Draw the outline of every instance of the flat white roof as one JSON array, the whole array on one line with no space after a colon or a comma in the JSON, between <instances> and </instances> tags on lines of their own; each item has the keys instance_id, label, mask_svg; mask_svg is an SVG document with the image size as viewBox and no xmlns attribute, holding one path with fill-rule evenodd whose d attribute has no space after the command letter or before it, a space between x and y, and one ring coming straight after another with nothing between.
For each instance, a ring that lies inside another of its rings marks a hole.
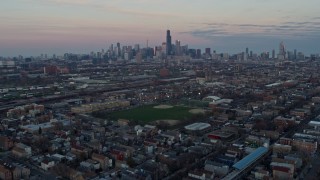
<instances>
[{"instance_id":1,"label":"flat white roof","mask_svg":"<svg viewBox=\"0 0 320 180\"><path fill-rule=\"evenodd\" d=\"M207 123L195 123L185 126L185 129L188 130L194 131L199 130L201 130L211 127L211 125Z\"/></svg>"},{"instance_id":2,"label":"flat white roof","mask_svg":"<svg viewBox=\"0 0 320 180\"><path fill-rule=\"evenodd\" d=\"M65 157L65 156L58 154L54 154L51 156L58 158L60 158L61 159Z\"/></svg>"},{"instance_id":3,"label":"flat white roof","mask_svg":"<svg viewBox=\"0 0 320 180\"><path fill-rule=\"evenodd\" d=\"M20 127L23 129L31 130L33 131L37 130L41 127L43 129L47 128L51 128L52 126L53 125L49 122L44 123L40 124L35 125L37 124L33 124L22 126Z\"/></svg>"},{"instance_id":4,"label":"flat white roof","mask_svg":"<svg viewBox=\"0 0 320 180\"><path fill-rule=\"evenodd\" d=\"M220 99L213 102L208 103L211 104L216 104L214 105L220 104L227 103L225 104L229 104L234 100L230 99Z\"/></svg>"},{"instance_id":5,"label":"flat white roof","mask_svg":"<svg viewBox=\"0 0 320 180\"><path fill-rule=\"evenodd\" d=\"M320 126L320 122L318 121L311 121L310 120L309 125L314 126Z\"/></svg>"},{"instance_id":6,"label":"flat white roof","mask_svg":"<svg viewBox=\"0 0 320 180\"><path fill-rule=\"evenodd\" d=\"M283 83L277 82L275 83L274 83L266 85L266 87L272 87L281 85Z\"/></svg>"},{"instance_id":7,"label":"flat white roof","mask_svg":"<svg viewBox=\"0 0 320 180\"><path fill-rule=\"evenodd\" d=\"M215 101L221 99L220 97L216 96L208 96L205 98L207 98L211 99Z\"/></svg>"}]
</instances>

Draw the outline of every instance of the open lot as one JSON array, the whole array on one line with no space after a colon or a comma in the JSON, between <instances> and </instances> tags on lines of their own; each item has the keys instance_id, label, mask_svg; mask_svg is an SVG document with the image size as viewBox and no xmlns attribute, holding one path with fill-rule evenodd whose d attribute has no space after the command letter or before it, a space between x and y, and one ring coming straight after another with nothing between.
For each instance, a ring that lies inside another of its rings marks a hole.
<instances>
[{"instance_id":1,"label":"open lot","mask_svg":"<svg viewBox=\"0 0 320 180\"><path fill-rule=\"evenodd\" d=\"M194 114L205 114L206 111L202 109L192 109L188 111L191 113Z\"/></svg>"},{"instance_id":2,"label":"open lot","mask_svg":"<svg viewBox=\"0 0 320 180\"><path fill-rule=\"evenodd\" d=\"M168 108L159 108L159 106L150 105L148 106L143 106L133 109L115 112L113 112L110 114L112 118L119 119L125 119L138 121L144 123L146 123L159 120L182 120L190 118L194 115L188 111L191 109L187 107L175 106Z\"/></svg>"}]
</instances>

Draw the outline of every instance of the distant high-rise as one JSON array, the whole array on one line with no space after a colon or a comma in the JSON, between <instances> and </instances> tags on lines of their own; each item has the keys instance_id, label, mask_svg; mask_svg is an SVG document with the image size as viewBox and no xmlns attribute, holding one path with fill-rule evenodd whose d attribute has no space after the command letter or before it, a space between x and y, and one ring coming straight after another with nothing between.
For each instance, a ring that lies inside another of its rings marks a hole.
<instances>
[{"instance_id":1,"label":"distant high-rise","mask_svg":"<svg viewBox=\"0 0 320 180\"><path fill-rule=\"evenodd\" d=\"M109 50L109 51L113 52L113 44L111 44Z\"/></svg>"},{"instance_id":2,"label":"distant high-rise","mask_svg":"<svg viewBox=\"0 0 320 180\"><path fill-rule=\"evenodd\" d=\"M134 45L134 49L137 53L140 49L140 45L139 44L136 44Z\"/></svg>"},{"instance_id":3,"label":"distant high-rise","mask_svg":"<svg viewBox=\"0 0 320 180\"><path fill-rule=\"evenodd\" d=\"M201 49L197 49L196 52L196 58L201 58Z\"/></svg>"},{"instance_id":4,"label":"distant high-rise","mask_svg":"<svg viewBox=\"0 0 320 180\"><path fill-rule=\"evenodd\" d=\"M273 48L272 53L272 59L275 59L275 50Z\"/></svg>"},{"instance_id":5,"label":"distant high-rise","mask_svg":"<svg viewBox=\"0 0 320 180\"><path fill-rule=\"evenodd\" d=\"M170 30L167 30L166 41L166 55L171 55L172 51L172 43L171 39Z\"/></svg>"},{"instance_id":6,"label":"distant high-rise","mask_svg":"<svg viewBox=\"0 0 320 180\"><path fill-rule=\"evenodd\" d=\"M211 48L205 48L205 54L210 55L211 55Z\"/></svg>"},{"instance_id":7,"label":"distant high-rise","mask_svg":"<svg viewBox=\"0 0 320 180\"><path fill-rule=\"evenodd\" d=\"M117 57L120 57L121 53L121 49L119 41L117 44L117 53L116 51Z\"/></svg>"},{"instance_id":8,"label":"distant high-rise","mask_svg":"<svg viewBox=\"0 0 320 180\"><path fill-rule=\"evenodd\" d=\"M281 42L279 46L279 54L284 55L285 55L286 51L285 50L285 46L283 42Z\"/></svg>"},{"instance_id":9,"label":"distant high-rise","mask_svg":"<svg viewBox=\"0 0 320 180\"><path fill-rule=\"evenodd\" d=\"M175 49L175 55L179 55L178 56L182 54L181 49L180 41L178 40L176 40Z\"/></svg>"},{"instance_id":10,"label":"distant high-rise","mask_svg":"<svg viewBox=\"0 0 320 180\"><path fill-rule=\"evenodd\" d=\"M286 57L286 53L285 46L283 42L281 42L279 46L279 50L278 59L280 60L284 60Z\"/></svg>"},{"instance_id":11,"label":"distant high-rise","mask_svg":"<svg viewBox=\"0 0 320 180\"><path fill-rule=\"evenodd\" d=\"M246 50L246 54L248 57L249 53L249 48L247 46Z\"/></svg>"}]
</instances>

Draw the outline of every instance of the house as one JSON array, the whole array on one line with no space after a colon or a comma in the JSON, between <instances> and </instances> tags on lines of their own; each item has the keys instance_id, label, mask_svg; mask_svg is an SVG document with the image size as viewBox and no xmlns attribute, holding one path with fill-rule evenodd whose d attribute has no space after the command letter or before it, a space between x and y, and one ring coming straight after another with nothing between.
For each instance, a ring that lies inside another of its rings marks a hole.
<instances>
[{"instance_id":1,"label":"house","mask_svg":"<svg viewBox=\"0 0 320 180\"><path fill-rule=\"evenodd\" d=\"M21 171L17 168L14 166L10 164L11 165L7 165L6 168L9 169L12 175L13 180L19 180L21 177Z\"/></svg>"},{"instance_id":2,"label":"house","mask_svg":"<svg viewBox=\"0 0 320 180\"><path fill-rule=\"evenodd\" d=\"M259 169L261 170L254 171L254 175L255 179L260 179L258 180L266 179L270 176L269 173L270 172L265 170Z\"/></svg>"},{"instance_id":3,"label":"house","mask_svg":"<svg viewBox=\"0 0 320 180\"><path fill-rule=\"evenodd\" d=\"M294 169L294 165L286 163L281 163L273 162L269 165L272 167L273 177L275 179L293 179Z\"/></svg>"},{"instance_id":4,"label":"house","mask_svg":"<svg viewBox=\"0 0 320 180\"><path fill-rule=\"evenodd\" d=\"M289 116L285 117L279 116L277 117L273 120L275 125L280 132L283 131L283 130L293 126L297 124L298 124L297 118L294 116Z\"/></svg>"},{"instance_id":5,"label":"house","mask_svg":"<svg viewBox=\"0 0 320 180\"><path fill-rule=\"evenodd\" d=\"M148 125L148 124L144 126L142 130L141 135L146 136L153 136L157 134L158 132L158 128L156 126Z\"/></svg>"},{"instance_id":6,"label":"house","mask_svg":"<svg viewBox=\"0 0 320 180\"><path fill-rule=\"evenodd\" d=\"M292 150L292 146L288 145L280 144L276 143L272 146L273 150L273 154L274 153L289 154Z\"/></svg>"},{"instance_id":7,"label":"house","mask_svg":"<svg viewBox=\"0 0 320 180\"><path fill-rule=\"evenodd\" d=\"M205 167L203 168L207 171L213 172L218 175L220 176L224 176L225 175L229 172L229 166L225 164L210 160L206 160L205 163Z\"/></svg>"},{"instance_id":8,"label":"house","mask_svg":"<svg viewBox=\"0 0 320 180\"><path fill-rule=\"evenodd\" d=\"M78 146L75 146L71 147L71 153L77 156L77 158L88 158L89 152L90 151L86 148Z\"/></svg>"},{"instance_id":9,"label":"house","mask_svg":"<svg viewBox=\"0 0 320 180\"><path fill-rule=\"evenodd\" d=\"M297 168L301 168L303 163L302 159L299 155L295 154L290 154L286 156L284 156L284 159L289 160L291 160L295 162L295 167Z\"/></svg>"},{"instance_id":10,"label":"house","mask_svg":"<svg viewBox=\"0 0 320 180\"><path fill-rule=\"evenodd\" d=\"M47 171L55 165L55 162L53 160L49 159L43 159L45 160L41 161L41 168L46 171Z\"/></svg>"},{"instance_id":11,"label":"house","mask_svg":"<svg viewBox=\"0 0 320 180\"><path fill-rule=\"evenodd\" d=\"M100 142L97 140L92 140L84 145L87 145L85 146L93 150L97 150L98 151L102 150L102 146Z\"/></svg>"},{"instance_id":12,"label":"house","mask_svg":"<svg viewBox=\"0 0 320 180\"><path fill-rule=\"evenodd\" d=\"M162 136L168 139L168 142L172 142L177 141L179 140L181 135L180 136L180 132L176 131L167 131L160 134L160 136Z\"/></svg>"},{"instance_id":13,"label":"house","mask_svg":"<svg viewBox=\"0 0 320 180\"><path fill-rule=\"evenodd\" d=\"M84 178L81 172L71 169L69 177L70 180L84 180Z\"/></svg>"},{"instance_id":14,"label":"house","mask_svg":"<svg viewBox=\"0 0 320 180\"><path fill-rule=\"evenodd\" d=\"M56 161L61 162L66 159L66 157L60 154L53 154L51 157L52 159Z\"/></svg>"},{"instance_id":15,"label":"house","mask_svg":"<svg viewBox=\"0 0 320 180\"><path fill-rule=\"evenodd\" d=\"M210 153L212 149L208 148L204 146L199 146L200 145L196 146L192 146L188 148L188 152L191 153L193 153L199 156L200 157L206 155Z\"/></svg>"},{"instance_id":16,"label":"house","mask_svg":"<svg viewBox=\"0 0 320 180\"><path fill-rule=\"evenodd\" d=\"M190 171L188 174L188 176L192 178L193 179L206 180L213 179L215 175L214 173L209 171L203 170L192 170L194 171Z\"/></svg>"},{"instance_id":17,"label":"house","mask_svg":"<svg viewBox=\"0 0 320 180\"><path fill-rule=\"evenodd\" d=\"M139 177L143 176L145 178L150 175L151 179L156 180L162 179L163 177L167 175L167 171L166 173L165 171L162 164L161 163L157 163L151 160L149 160L136 167L136 169L139 170L135 173L140 176Z\"/></svg>"},{"instance_id":18,"label":"house","mask_svg":"<svg viewBox=\"0 0 320 180\"><path fill-rule=\"evenodd\" d=\"M317 150L317 142L313 141L302 140L300 139L296 140L296 138L293 142L293 147L294 147L300 151L301 151L311 154L315 153Z\"/></svg>"},{"instance_id":19,"label":"house","mask_svg":"<svg viewBox=\"0 0 320 180\"><path fill-rule=\"evenodd\" d=\"M21 179L29 179L30 173L30 169L27 168L23 166L6 162L0 161L0 179L20 180Z\"/></svg>"},{"instance_id":20,"label":"house","mask_svg":"<svg viewBox=\"0 0 320 180\"><path fill-rule=\"evenodd\" d=\"M8 150L13 147L13 141L8 137L4 136L0 136L0 149L5 150L5 151Z\"/></svg>"},{"instance_id":21,"label":"house","mask_svg":"<svg viewBox=\"0 0 320 180\"><path fill-rule=\"evenodd\" d=\"M194 162L195 160L195 155L191 153L181 153L174 151L169 151L158 155L158 158L160 162L167 165L170 171L176 171L176 170L181 168L182 167L186 164L190 164Z\"/></svg>"},{"instance_id":22,"label":"house","mask_svg":"<svg viewBox=\"0 0 320 180\"><path fill-rule=\"evenodd\" d=\"M297 108L295 109L294 109L290 111L290 115L302 117L303 118L311 114L311 111L307 109Z\"/></svg>"},{"instance_id":23,"label":"house","mask_svg":"<svg viewBox=\"0 0 320 180\"><path fill-rule=\"evenodd\" d=\"M114 146L112 148L112 152L115 152L119 154L122 154L124 158L126 158L131 157L133 153L135 150L135 149L129 146L119 145Z\"/></svg>"},{"instance_id":24,"label":"house","mask_svg":"<svg viewBox=\"0 0 320 180\"><path fill-rule=\"evenodd\" d=\"M20 175L20 177L16 179L29 179L29 177L31 172L30 169L24 166L19 165L15 165L16 171L17 169Z\"/></svg>"},{"instance_id":25,"label":"house","mask_svg":"<svg viewBox=\"0 0 320 180\"><path fill-rule=\"evenodd\" d=\"M126 119L118 119L118 121L117 121L119 126L127 126L128 125L130 121Z\"/></svg>"},{"instance_id":26,"label":"house","mask_svg":"<svg viewBox=\"0 0 320 180\"><path fill-rule=\"evenodd\" d=\"M1 165L0 166L0 179L5 180L12 180L13 179L12 174L9 169L8 170L5 166Z\"/></svg>"},{"instance_id":27,"label":"house","mask_svg":"<svg viewBox=\"0 0 320 180\"><path fill-rule=\"evenodd\" d=\"M80 167L84 169L85 170L90 171L94 171L100 169L100 163L97 161L91 159L87 159L89 160L83 161L80 163Z\"/></svg>"},{"instance_id":28,"label":"house","mask_svg":"<svg viewBox=\"0 0 320 180\"><path fill-rule=\"evenodd\" d=\"M116 160L123 161L124 159L124 153L120 151L114 150L113 149L110 153L112 157Z\"/></svg>"},{"instance_id":29,"label":"house","mask_svg":"<svg viewBox=\"0 0 320 180\"><path fill-rule=\"evenodd\" d=\"M91 158L96 161L99 162L102 170L106 170L108 167L112 167L112 159L109 158L103 155L95 153L93 153Z\"/></svg>"},{"instance_id":30,"label":"house","mask_svg":"<svg viewBox=\"0 0 320 180\"><path fill-rule=\"evenodd\" d=\"M272 139L273 140L274 140L278 139L280 135L279 132L275 131L259 130L261 131L250 132L254 135L261 136Z\"/></svg>"},{"instance_id":31,"label":"house","mask_svg":"<svg viewBox=\"0 0 320 180\"><path fill-rule=\"evenodd\" d=\"M31 156L32 154L32 152L31 147L21 143L17 143L13 149L12 152L14 156L21 157L25 157L27 158Z\"/></svg>"},{"instance_id":32,"label":"house","mask_svg":"<svg viewBox=\"0 0 320 180\"><path fill-rule=\"evenodd\" d=\"M72 162L76 160L77 159L76 155L71 153L72 152L68 152L65 157L68 162Z\"/></svg>"}]
</instances>

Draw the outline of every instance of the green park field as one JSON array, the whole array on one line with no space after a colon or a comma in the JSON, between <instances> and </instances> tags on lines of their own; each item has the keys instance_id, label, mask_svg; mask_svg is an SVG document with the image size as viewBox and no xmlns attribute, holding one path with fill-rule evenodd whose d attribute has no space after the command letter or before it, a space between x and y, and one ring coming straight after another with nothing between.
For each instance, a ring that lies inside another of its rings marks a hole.
<instances>
[{"instance_id":1,"label":"green park field","mask_svg":"<svg viewBox=\"0 0 320 180\"><path fill-rule=\"evenodd\" d=\"M162 108L154 108L154 105L149 105L147 106L142 106L137 108L126 110L111 113L110 116L116 119L125 119L133 121L138 121L144 123L146 123L159 120L182 120L190 118L194 115L188 111L191 109L187 107L175 106L174 106L170 108L160 109Z\"/></svg>"}]
</instances>

